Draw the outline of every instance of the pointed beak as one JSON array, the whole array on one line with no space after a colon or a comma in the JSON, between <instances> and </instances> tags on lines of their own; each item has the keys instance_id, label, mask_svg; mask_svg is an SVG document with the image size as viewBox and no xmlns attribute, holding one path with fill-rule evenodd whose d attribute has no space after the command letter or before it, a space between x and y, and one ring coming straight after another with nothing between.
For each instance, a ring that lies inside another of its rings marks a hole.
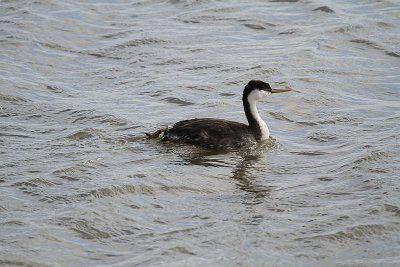
<instances>
[{"instance_id":1,"label":"pointed beak","mask_svg":"<svg viewBox=\"0 0 400 267\"><path fill-rule=\"evenodd\" d=\"M273 89L272 88L271 93L280 93L287 92L291 91L291 89Z\"/></svg>"}]
</instances>

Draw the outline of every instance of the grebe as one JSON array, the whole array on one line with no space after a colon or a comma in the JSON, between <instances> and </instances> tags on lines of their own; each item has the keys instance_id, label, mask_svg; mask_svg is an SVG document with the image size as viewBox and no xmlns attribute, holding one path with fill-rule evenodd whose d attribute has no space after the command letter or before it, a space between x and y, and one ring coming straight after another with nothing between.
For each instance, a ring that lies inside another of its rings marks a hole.
<instances>
[{"instance_id":1,"label":"grebe","mask_svg":"<svg viewBox=\"0 0 400 267\"><path fill-rule=\"evenodd\" d=\"M171 128L159 130L153 134L148 134L149 138L157 137L162 134L162 141L182 142L209 148L223 149L224 148L235 148L240 147L269 139L269 130L267 125L260 116L257 109L256 104L259 100L272 93L279 93L291 91L289 89L272 89L268 83L258 80L251 80L245 87L243 93L243 103L245 114L249 125L241 123L221 119L207 118L195 119L179 121Z\"/></svg>"}]
</instances>

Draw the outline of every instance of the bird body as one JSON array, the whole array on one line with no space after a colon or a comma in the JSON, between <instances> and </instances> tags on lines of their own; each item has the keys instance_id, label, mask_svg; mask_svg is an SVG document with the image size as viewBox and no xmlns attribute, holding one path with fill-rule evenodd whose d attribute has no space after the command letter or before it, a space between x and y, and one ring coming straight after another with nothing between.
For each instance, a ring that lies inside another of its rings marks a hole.
<instances>
[{"instance_id":1,"label":"bird body","mask_svg":"<svg viewBox=\"0 0 400 267\"><path fill-rule=\"evenodd\" d=\"M252 143L256 143L257 141L255 134L251 132L248 125L241 123L220 119L205 118L200 119L194 119L177 122L174 126L165 133L162 140L165 141L182 142L205 147L210 148L240 147Z\"/></svg>"}]
</instances>

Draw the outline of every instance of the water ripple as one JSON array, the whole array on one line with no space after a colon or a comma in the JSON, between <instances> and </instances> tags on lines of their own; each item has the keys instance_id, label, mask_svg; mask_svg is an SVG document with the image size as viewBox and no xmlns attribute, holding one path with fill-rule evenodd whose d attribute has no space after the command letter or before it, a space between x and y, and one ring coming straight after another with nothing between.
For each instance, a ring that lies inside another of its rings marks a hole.
<instances>
[{"instance_id":1,"label":"water ripple","mask_svg":"<svg viewBox=\"0 0 400 267\"><path fill-rule=\"evenodd\" d=\"M297 0L255 1L176 0L166 1L1 1L0 29L0 158L1 265L37 266L148 265L228 266L237 265L263 266L266 262L278 266L372 265L381 266L398 266L399 228L399 127L398 80L399 6L389 1L350 2L341 0L324 3ZM275 87L293 89L290 93L272 95L259 106L260 115L266 120L274 138L269 142L239 150L210 151L191 146L175 145L145 139L145 133L180 120L201 117L211 117L246 122L241 101L242 88L252 79L265 80Z\"/></svg>"}]
</instances>

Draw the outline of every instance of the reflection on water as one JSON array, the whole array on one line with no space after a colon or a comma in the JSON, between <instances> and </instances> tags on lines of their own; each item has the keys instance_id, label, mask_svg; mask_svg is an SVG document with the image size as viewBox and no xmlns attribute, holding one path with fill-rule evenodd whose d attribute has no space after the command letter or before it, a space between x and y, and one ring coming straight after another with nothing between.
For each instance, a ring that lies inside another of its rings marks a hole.
<instances>
[{"instance_id":1,"label":"reflection on water","mask_svg":"<svg viewBox=\"0 0 400 267\"><path fill-rule=\"evenodd\" d=\"M257 185L254 180L251 173L252 169L259 158L263 156L258 156L252 155L254 156L245 156L232 171L232 178L237 181L237 186L242 190L249 193L249 195L253 197L255 201L258 199L260 199L258 203L261 203L262 199L269 195L271 188L267 186L261 185Z\"/></svg>"},{"instance_id":2,"label":"reflection on water","mask_svg":"<svg viewBox=\"0 0 400 267\"><path fill-rule=\"evenodd\" d=\"M266 197L271 189L269 186L265 186L261 184L256 183L257 178L252 176L253 170L257 169L256 163L263 164L261 161L266 159L266 154L270 151L278 149L279 144L273 137L269 140L262 144L250 146L238 149L221 150L221 151L200 148L195 146L179 144L172 144L168 143L167 146L172 146L172 151L168 151L167 153L175 153L179 155L184 165L196 165L204 167L219 168L226 168L231 170L229 177L236 182L237 187L241 190L248 193L254 200ZM177 150L178 146L182 149ZM181 164L178 161L177 164Z\"/></svg>"},{"instance_id":3,"label":"reflection on water","mask_svg":"<svg viewBox=\"0 0 400 267\"><path fill-rule=\"evenodd\" d=\"M16 1L0 1L0 195L0 265L41 266L121 266L144 265L199 266L299 266L399 266L399 178L399 66L400 6L392 1L253 1L249 3L225 1L41 1ZM257 106L275 139L268 143L239 150L212 151L194 147L146 140L145 134L187 118L211 117L245 122L241 99L243 87L251 79L265 80L277 88L291 88L292 92L283 96L272 96Z\"/></svg>"}]
</instances>

